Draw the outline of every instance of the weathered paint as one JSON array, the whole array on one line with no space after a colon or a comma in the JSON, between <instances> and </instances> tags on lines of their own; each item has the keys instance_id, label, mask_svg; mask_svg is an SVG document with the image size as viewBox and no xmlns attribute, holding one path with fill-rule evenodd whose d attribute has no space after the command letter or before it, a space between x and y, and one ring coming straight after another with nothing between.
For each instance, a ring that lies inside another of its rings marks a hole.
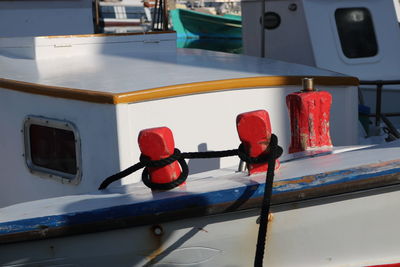
<instances>
[{"instance_id":1,"label":"weathered paint","mask_svg":"<svg viewBox=\"0 0 400 267\"><path fill-rule=\"evenodd\" d=\"M332 145L329 130L330 107L332 102L332 97L329 92L321 91L314 91L310 92L298 92L287 95L286 102L289 110L291 130L291 143L289 149L289 153L293 153L322 147L331 147Z\"/></svg>"},{"instance_id":2,"label":"weathered paint","mask_svg":"<svg viewBox=\"0 0 400 267\"><path fill-rule=\"evenodd\" d=\"M241 210L259 207L262 199L265 183L242 177L240 181L243 185L223 190L210 191L196 194L192 192L181 191L166 195L162 198L156 198L146 201L141 201L91 210L12 221L0 223L0 243L6 243L46 238L81 233L86 233L118 228L122 226L136 226L209 214L218 214L236 210ZM272 202L274 204L286 203L294 201L355 191L374 187L400 183L400 160L392 160L376 164L370 164L353 168L282 180L274 184ZM211 183L216 177L204 178ZM262 177L255 176L257 180Z\"/></svg>"},{"instance_id":3,"label":"weathered paint","mask_svg":"<svg viewBox=\"0 0 400 267\"><path fill-rule=\"evenodd\" d=\"M157 127L159 128L154 128L142 130L139 134L138 141L140 149L142 154L148 157L152 160L159 160L167 158L174 154L175 144L172 132L169 128L165 127ZM178 162L176 161L172 163L163 167L149 167L148 169L151 181L154 183L168 183L177 179L181 175L181 170Z\"/></svg>"}]
</instances>

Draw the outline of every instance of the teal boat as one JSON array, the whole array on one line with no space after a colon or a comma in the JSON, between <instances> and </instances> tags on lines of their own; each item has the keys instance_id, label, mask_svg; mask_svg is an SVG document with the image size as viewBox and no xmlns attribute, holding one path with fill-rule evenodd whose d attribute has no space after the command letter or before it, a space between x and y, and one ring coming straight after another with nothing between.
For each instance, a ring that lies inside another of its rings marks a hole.
<instances>
[{"instance_id":1,"label":"teal boat","mask_svg":"<svg viewBox=\"0 0 400 267\"><path fill-rule=\"evenodd\" d=\"M242 33L241 16L231 14L222 16L218 15L213 15L186 9L175 9L170 11L170 16L173 26L173 28L177 33L178 38L226 38L241 39Z\"/></svg>"}]
</instances>

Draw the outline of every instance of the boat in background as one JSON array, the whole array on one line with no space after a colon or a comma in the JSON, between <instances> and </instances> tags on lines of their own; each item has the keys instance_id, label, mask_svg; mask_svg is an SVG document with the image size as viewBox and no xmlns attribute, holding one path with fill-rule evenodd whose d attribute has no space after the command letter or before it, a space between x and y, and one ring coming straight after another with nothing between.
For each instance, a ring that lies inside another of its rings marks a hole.
<instances>
[{"instance_id":1,"label":"boat in background","mask_svg":"<svg viewBox=\"0 0 400 267\"><path fill-rule=\"evenodd\" d=\"M177 38L177 48L191 48L208 50L225 52L230 53L238 54L242 54L243 50L242 47L242 39L235 39L213 38Z\"/></svg>"},{"instance_id":2,"label":"boat in background","mask_svg":"<svg viewBox=\"0 0 400 267\"><path fill-rule=\"evenodd\" d=\"M242 0L244 54L272 58L331 70L357 77L361 80L360 104L367 107L362 109L363 116L376 117L375 121L369 125L367 135L383 135L382 126L395 138L399 138L400 134L395 129L400 127L400 112L398 102L400 98L400 55L398 47L400 47L400 29L396 13L398 9L398 1L388 0L377 1L369 0L328 1L296 0L289 3L285 1L266 1ZM391 122L380 125L383 121L387 122L389 117L394 127L390 126ZM264 17L264 22L260 24L259 17ZM374 109L376 112L367 112Z\"/></svg>"},{"instance_id":3,"label":"boat in background","mask_svg":"<svg viewBox=\"0 0 400 267\"><path fill-rule=\"evenodd\" d=\"M99 1L98 5L100 21L102 32L107 33L139 32L146 32L150 30L151 26L152 17L151 16L150 10L146 10L143 1L139 0L124 0L120 1Z\"/></svg>"},{"instance_id":4,"label":"boat in background","mask_svg":"<svg viewBox=\"0 0 400 267\"><path fill-rule=\"evenodd\" d=\"M187 9L175 9L170 11L170 19L173 26L173 30L177 32L178 38L211 38L234 39L241 39L242 34L241 31L241 16L229 14L222 15L214 15Z\"/></svg>"}]
</instances>

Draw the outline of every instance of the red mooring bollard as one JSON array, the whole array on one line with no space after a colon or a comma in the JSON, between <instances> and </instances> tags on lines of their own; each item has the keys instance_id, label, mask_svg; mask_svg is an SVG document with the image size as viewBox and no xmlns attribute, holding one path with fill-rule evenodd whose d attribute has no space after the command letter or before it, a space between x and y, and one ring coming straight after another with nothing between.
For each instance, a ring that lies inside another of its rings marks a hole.
<instances>
[{"instance_id":1,"label":"red mooring bollard","mask_svg":"<svg viewBox=\"0 0 400 267\"><path fill-rule=\"evenodd\" d=\"M161 127L157 128L154 128L142 130L139 134L138 139L139 147L142 154L148 157L152 160L158 160L162 159L167 158L173 154L175 147L174 140L172 132L169 128L165 127ZM150 179L153 183L158 183L162 184L171 182L180 177L181 171L178 161L172 163L163 167L154 167L148 168Z\"/></svg>"},{"instance_id":2,"label":"red mooring bollard","mask_svg":"<svg viewBox=\"0 0 400 267\"><path fill-rule=\"evenodd\" d=\"M238 134L246 152L252 157L257 157L263 154L267 153L272 131L268 112L264 110L259 110L250 112L243 113L238 115L236 121ZM266 162L261 164L248 164L249 175L253 174L267 171L268 165ZM278 169L280 164L277 159L275 169Z\"/></svg>"},{"instance_id":3,"label":"red mooring bollard","mask_svg":"<svg viewBox=\"0 0 400 267\"><path fill-rule=\"evenodd\" d=\"M305 78L303 81L303 90L300 92L291 93L286 97L286 101L290 116L291 134L291 143L289 147L289 153L293 153L323 147L331 147L332 145L329 130L330 108L332 102L332 98L331 94L325 91L315 91L312 78Z\"/></svg>"}]
</instances>

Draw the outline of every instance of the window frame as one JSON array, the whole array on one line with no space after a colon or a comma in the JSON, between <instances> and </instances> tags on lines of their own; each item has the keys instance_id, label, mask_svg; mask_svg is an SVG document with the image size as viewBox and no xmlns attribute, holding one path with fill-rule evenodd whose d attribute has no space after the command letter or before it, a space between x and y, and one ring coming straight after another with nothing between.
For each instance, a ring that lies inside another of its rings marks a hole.
<instances>
[{"instance_id":1,"label":"window frame","mask_svg":"<svg viewBox=\"0 0 400 267\"><path fill-rule=\"evenodd\" d=\"M34 174L43 178L49 178L60 182L64 184L71 184L76 185L80 183L82 176L82 169L81 146L80 137L76 126L71 122L65 120L61 120L50 118L43 117L39 116L30 115L25 118L24 123L23 129L22 131L24 135L25 159L26 165L30 172ZM34 164L31 153L30 130L30 125L35 125L48 127L58 129L70 131L73 133L74 137L75 145L76 167L76 174L68 173L53 169L48 168Z\"/></svg>"},{"instance_id":2,"label":"window frame","mask_svg":"<svg viewBox=\"0 0 400 267\"><path fill-rule=\"evenodd\" d=\"M351 5L347 6L335 6L332 11L331 16L331 24L334 34L335 38L336 47L342 61L348 64L361 64L378 62L382 58L382 54L380 52L380 46L378 33L376 30L376 26L374 18L374 13L368 7L364 6L356 6ZM374 32L376 38L377 46L377 52L375 56L369 57L350 58L345 55L342 46L339 34L339 30L337 26L335 14L338 9L352 9L357 8L366 9L370 13Z\"/></svg>"}]
</instances>

